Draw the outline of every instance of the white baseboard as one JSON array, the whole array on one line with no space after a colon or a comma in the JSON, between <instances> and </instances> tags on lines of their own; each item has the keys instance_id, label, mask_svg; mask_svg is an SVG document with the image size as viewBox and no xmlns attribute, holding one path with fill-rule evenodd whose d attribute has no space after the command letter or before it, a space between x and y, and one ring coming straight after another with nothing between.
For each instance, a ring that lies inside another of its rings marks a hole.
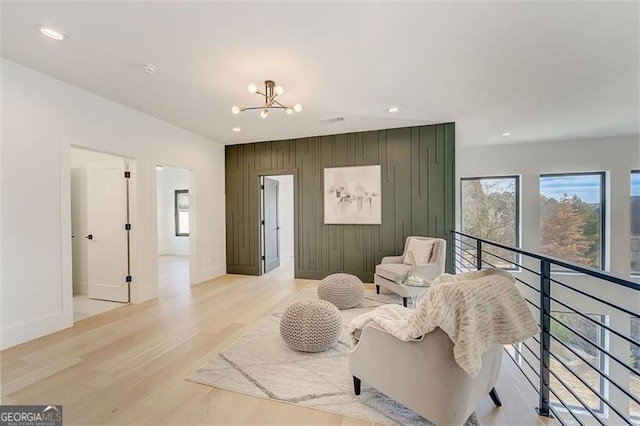
<instances>
[{"instance_id":1,"label":"white baseboard","mask_svg":"<svg viewBox=\"0 0 640 426\"><path fill-rule=\"evenodd\" d=\"M2 329L1 336L0 349L5 349L61 330L73 326L73 311L67 314L60 312L18 324L7 327Z\"/></svg>"},{"instance_id":2,"label":"white baseboard","mask_svg":"<svg viewBox=\"0 0 640 426\"><path fill-rule=\"evenodd\" d=\"M195 284L199 284L206 281L213 279L226 274L226 264L218 265L208 270L199 273L196 278L197 280Z\"/></svg>"},{"instance_id":3,"label":"white baseboard","mask_svg":"<svg viewBox=\"0 0 640 426\"><path fill-rule=\"evenodd\" d=\"M172 248L160 248L158 251L158 255L181 255L188 256L189 254L189 249L187 248L176 248L170 247Z\"/></svg>"}]
</instances>

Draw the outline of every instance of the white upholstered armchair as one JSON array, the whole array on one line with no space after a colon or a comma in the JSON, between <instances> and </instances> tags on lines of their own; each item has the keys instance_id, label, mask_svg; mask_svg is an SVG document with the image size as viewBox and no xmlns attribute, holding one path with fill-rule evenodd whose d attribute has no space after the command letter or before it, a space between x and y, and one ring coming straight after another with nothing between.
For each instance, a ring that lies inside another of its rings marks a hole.
<instances>
[{"instance_id":1,"label":"white upholstered armchair","mask_svg":"<svg viewBox=\"0 0 640 426\"><path fill-rule=\"evenodd\" d=\"M356 395L360 394L361 380L385 394L437 425L462 425L476 408L480 401L489 394L497 406L502 405L494 388L499 375L502 356L502 346L495 346L482 355L482 368L477 377L471 378L456 362L453 356L453 344L447 335L439 327L419 341L402 342L392 335L370 324L363 329L356 349L350 354L349 367L354 379L354 387ZM394 366L391 368L382 368L385 364Z\"/></svg>"},{"instance_id":2,"label":"white upholstered armchair","mask_svg":"<svg viewBox=\"0 0 640 426\"><path fill-rule=\"evenodd\" d=\"M498 378L501 364L503 345L520 342L539 332L538 325L525 301L514 284L514 278L504 271L491 269L456 275L444 274L437 278L414 310L394 304L385 305L354 318L348 330L359 341L349 357L349 368L354 380L354 392L359 395L362 382L389 396L413 411L438 425L461 425L466 421L481 400L489 395L497 406L502 405L494 388Z\"/></svg>"},{"instance_id":3,"label":"white upholstered armchair","mask_svg":"<svg viewBox=\"0 0 640 426\"><path fill-rule=\"evenodd\" d=\"M408 298L412 296L409 291L398 283L405 280L409 274L414 273L419 277L431 281L445 272L446 248L446 243L445 239L417 236L410 236L406 238L403 254L399 256L391 256L383 257L380 264L375 267L374 284L379 295L381 286L401 296L406 308Z\"/></svg>"}]
</instances>

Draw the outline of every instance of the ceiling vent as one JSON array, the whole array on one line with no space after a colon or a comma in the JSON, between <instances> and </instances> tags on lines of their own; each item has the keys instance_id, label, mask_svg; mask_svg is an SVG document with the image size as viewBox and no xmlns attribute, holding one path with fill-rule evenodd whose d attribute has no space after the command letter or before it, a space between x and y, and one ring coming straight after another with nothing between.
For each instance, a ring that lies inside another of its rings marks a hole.
<instances>
[{"instance_id":1,"label":"ceiling vent","mask_svg":"<svg viewBox=\"0 0 640 426\"><path fill-rule=\"evenodd\" d=\"M339 117L337 117L320 120L321 123L326 124L331 124L333 123L345 121L345 118L341 116Z\"/></svg>"}]
</instances>

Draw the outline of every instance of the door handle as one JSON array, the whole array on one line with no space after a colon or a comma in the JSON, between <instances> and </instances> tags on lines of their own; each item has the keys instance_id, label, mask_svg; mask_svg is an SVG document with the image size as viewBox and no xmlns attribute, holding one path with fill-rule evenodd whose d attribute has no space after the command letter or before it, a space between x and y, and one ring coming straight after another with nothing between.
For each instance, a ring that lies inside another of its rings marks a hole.
<instances>
[{"instance_id":1,"label":"door handle","mask_svg":"<svg viewBox=\"0 0 640 426\"><path fill-rule=\"evenodd\" d=\"M93 236L92 234L88 234L85 238L91 240L93 240Z\"/></svg>"}]
</instances>

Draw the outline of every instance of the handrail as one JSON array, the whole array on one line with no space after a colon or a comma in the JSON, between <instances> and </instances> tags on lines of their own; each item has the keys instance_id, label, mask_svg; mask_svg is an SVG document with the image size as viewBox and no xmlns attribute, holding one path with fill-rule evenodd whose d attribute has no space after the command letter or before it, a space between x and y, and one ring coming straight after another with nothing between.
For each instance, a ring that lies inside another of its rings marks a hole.
<instances>
[{"instance_id":1,"label":"handrail","mask_svg":"<svg viewBox=\"0 0 640 426\"><path fill-rule=\"evenodd\" d=\"M593 313L580 312L567 298L567 292L552 295L552 289L560 286L571 290L583 300L589 300L590 306L599 306L595 311L605 315L609 312L625 315L634 320L640 320L640 313L635 312L634 308L625 308L613 299L609 301L604 299L602 294L592 294L587 290L559 281L558 277L553 276L551 264L615 285L640 292L640 284L610 274L604 271L557 258L521 249L454 230L452 236L454 250L453 265L457 271L479 270L484 266L496 267L501 264L506 271L526 271L531 274L515 277L516 281L532 290L539 298L536 304L525 298L533 310L539 310L540 335L532 337L533 348L525 342L521 342L531 354L523 352L516 347L517 358L506 352L539 395L538 413L542 416L555 417L564 425L568 415L580 424L595 422L606 425L606 415L615 415L617 419L631 426L640 419L631 420L630 406L618 406L616 400L608 400L608 391L614 389L627 397L629 402L640 405L640 400L631 389L630 381L633 376L640 377L640 370L630 362L624 362L629 357L622 352L619 344L615 353L609 352L609 339L614 337L625 344L640 347L640 341L625 328L616 330L615 324L592 318ZM571 328L569 320L562 320L551 310L552 302L555 310L558 306L595 328L599 337L589 339L590 332L580 327ZM564 361L575 359L586 364L596 375L598 391ZM573 343L565 337L556 336L552 330L552 322L569 331ZM527 257L539 261L539 270L530 263L523 267L520 257ZM569 373L582 384L585 389L572 388ZM485 247L498 248L517 255L510 259L508 254L492 252ZM561 395L571 397L580 404L576 407L563 400ZM584 357L590 358L594 353L599 365L594 365ZM519 362L525 362L532 372L526 372ZM532 276L540 278L538 282L528 283ZM538 385L529 377L531 373L535 374ZM562 365L570 373L555 369ZM618 373L611 376L609 368L615 369ZM552 403L549 398L552 394L558 400ZM599 402L597 406L589 405L594 399ZM587 390L592 394L586 399L584 394ZM606 293L610 293L609 287L602 287ZM588 344L588 354L584 346ZM539 364L538 369L531 364ZM488 256L494 263L487 261ZM605 380L610 386L603 385Z\"/></svg>"},{"instance_id":2,"label":"handrail","mask_svg":"<svg viewBox=\"0 0 640 426\"><path fill-rule=\"evenodd\" d=\"M640 284L611 275L594 268L577 264L551 256L547 256L518 248L513 247L460 232L453 230L452 233L467 237L483 243L487 243L492 245L498 247L539 260L545 260L562 267L566 268L610 282L630 288L637 291L640 291Z\"/></svg>"}]
</instances>

